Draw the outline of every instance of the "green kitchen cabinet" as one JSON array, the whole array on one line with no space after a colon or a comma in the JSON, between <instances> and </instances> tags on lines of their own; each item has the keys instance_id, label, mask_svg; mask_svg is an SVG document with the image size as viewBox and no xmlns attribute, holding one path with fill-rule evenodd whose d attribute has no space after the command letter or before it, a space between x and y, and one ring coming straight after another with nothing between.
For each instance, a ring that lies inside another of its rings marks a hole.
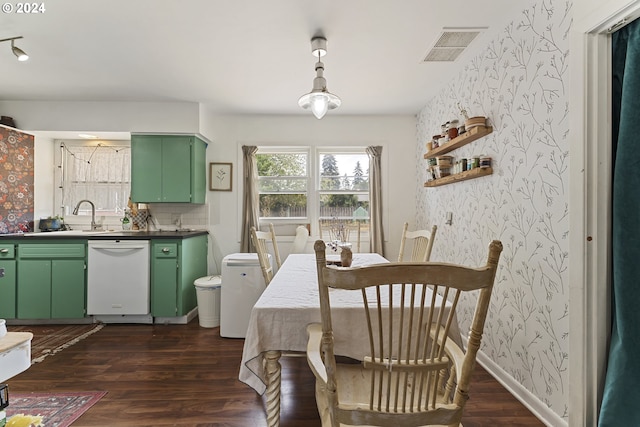
<instances>
[{"instance_id":1,"label":"green kitchen cabinet","mask_svg":"<svg viewBox=\"0 0 640 427\"><path fill-rule=\"evenodd\" d=\"M177 296L177 287L179 268L177 256L178 252L178 243L170 242L154 242L152 246L151 291L151 312L153 316L170 317L177 316L178 309Z\"/></svg>"},{"instance_id":2,"label":"green kitchen cabinet","mask_svg":"<svg viewBox=\"0 0 640 427\"><path fill-rule=\"evenodd\" d=\"M207 276L207 236L198 236L179 240L152 240L151 251L151 314L155 317L173 317L186 315L197 306L194 282L197 278Z\"/></svg>"},{"instance_id":3,"label":"green kitchen cabinet","mask_svg":"<svg viewBox=\"0 0 640 427\"><path fill-rule=\"evenodd\" d=\"M86 244L82 242L52 243L18 244L17 283L17 318L22 319L60 319L83 318L86 312Z\"/></svg>"},{"instance_id":4,"label":"green kitchen cabinet","mask_svg":"<svg viewBox=\"0 0 640 427\"><path fill-rule=\"evenodd\" d=\"M206 142L200 137L196 135L154 135L132 134L131 139L131 198L133 202L146 203L160 202L165 203L176 202L201 204L205 202L206 186Z\"/></svg>"},{"instance_id":5,"label":"green kitchen cabinet","mask_svg":"<svg viewBox=\"0 0 640 427\"><path fill-rule=\"evenodd\" d=\"M15 249L15 244L2 242L0 245L0 318L5 319L11 319L16 317L16 272Z\"/></svg>"},{"instance_id":6,"label":"green kitchen cabinet","mask_svg":"<svg viewBox=\"0 0 640 427\"><path fill-rule=\"evenodd\" d=\"M81 318L85 317L86 285L86 264L84 259L77 259L57 260L55 259L51 261L52 280L51 278L51 318Z\"/></svg>"}]
</instances>

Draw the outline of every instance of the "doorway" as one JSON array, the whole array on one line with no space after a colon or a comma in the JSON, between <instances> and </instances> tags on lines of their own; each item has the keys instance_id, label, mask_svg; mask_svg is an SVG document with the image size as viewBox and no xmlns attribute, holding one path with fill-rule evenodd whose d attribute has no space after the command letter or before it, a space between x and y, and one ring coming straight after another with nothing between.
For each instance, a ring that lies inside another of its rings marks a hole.
<instances>
[{"instance_id":1,"label":"doorway","mask_svg":"<svg viewBox=\"0 0 640 427\"><path fill-rule=\"evenodd\" d=\"M588 1L576 2L571 44L572 63L571 86L570 188L569 207L571 241L569 247L571 256L570 269L570 371L569 426L596 426L603 388L609 342L610 325L611 181L612 156L611 143L611 33L640 16L640 0L605 2L597 7L588 5Z\"/></svg>"}]
</instances>

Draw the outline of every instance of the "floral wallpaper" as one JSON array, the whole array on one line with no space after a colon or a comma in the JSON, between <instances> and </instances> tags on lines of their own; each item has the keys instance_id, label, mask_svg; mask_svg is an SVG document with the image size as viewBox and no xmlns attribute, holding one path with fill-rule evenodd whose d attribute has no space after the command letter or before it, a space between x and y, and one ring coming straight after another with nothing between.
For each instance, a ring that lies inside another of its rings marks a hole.
<instances>
[{"instance_id":1,"label":"floral wallpaper","mask_svg":"<svg viewBox=\"0 0 640 427\"><path fill-rule=\"evenodd\" d=\"M0 126L0 233L13 233L33 230L34 210L34 196L33 192L34 180L34 136L9 128Z\"/></svg>"},{"instance_id":2,"label":"floral wallpaper","mask_svg":"<svg viewBox=\"0 0 640 427\"><path fill-rule=\"evenodd\" d=\"M504 246L482 344L482 352L510 376L564 420L568 420L568 333L569 329L568 236L568 77L569 31L572 19L571 1L543 0L524 10L478 53L419 113L417 129L418 187L416 222L420 229L438 225L438 233L434 241L432 260L453 262L475 266L485 264L489 242L494 239L501 240ZM494 129L492 133L449 154L457 158L485 155L493 158L493 175L440 187L424 188L427 168L423 155L432 135L439 133L441 124L452 119L463 120L458 104L467 110L469 116L487 116ZM471 298L464 301L458 315L462 330L468 330L475 302ZM453 225L445 225L446 212L453 212Z\"/></svg>"}]
</instances>

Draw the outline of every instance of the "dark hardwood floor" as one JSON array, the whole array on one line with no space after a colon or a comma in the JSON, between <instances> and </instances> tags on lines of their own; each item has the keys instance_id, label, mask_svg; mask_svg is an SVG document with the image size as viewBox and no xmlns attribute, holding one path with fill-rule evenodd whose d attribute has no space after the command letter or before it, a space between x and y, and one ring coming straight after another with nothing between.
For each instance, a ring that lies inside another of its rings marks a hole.
<instances>
[{"instance_id":1,"label":"dark hardwood floor","mask_svg":"<svg viewBox=\"0 0 640 427\"><path fill-rule=\"evenodd\" d=\"M10 392L104 391L108 394L74 423L73 427L92 426L159 426L202 427L206 426L259 427L266 426L263 398L237 379L243 340L219 338L219 328L201 328L196 320L187 325L108 325L96 333L55 355L49 357L8 381ZM497 426L544 426L541 422L513 397L481 367L477 365L469 401L463 421L464 427ZM320 425L314 398L314 379L303 357L283 358L281 427L316 427Z\"/></svg>"}]
</instances>

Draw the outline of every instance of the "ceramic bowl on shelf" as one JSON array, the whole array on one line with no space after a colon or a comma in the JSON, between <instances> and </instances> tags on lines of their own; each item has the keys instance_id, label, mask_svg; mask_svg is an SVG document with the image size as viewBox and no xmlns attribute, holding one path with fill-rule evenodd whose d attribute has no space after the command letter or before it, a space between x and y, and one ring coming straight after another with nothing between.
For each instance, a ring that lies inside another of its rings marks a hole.
<instances>
[{"instance_id":1,"label":"ceramic bowl on shelf","mask_svg":"<svg viewBox=\"0 0 640 427\"><path fill-rule=\"evenodd\" d=\"M486 124L486 117L482 116L476 116L465 120L465 126L466 130L468 130L478 126L485 126Z\"/></svg>"}]
</instances>

